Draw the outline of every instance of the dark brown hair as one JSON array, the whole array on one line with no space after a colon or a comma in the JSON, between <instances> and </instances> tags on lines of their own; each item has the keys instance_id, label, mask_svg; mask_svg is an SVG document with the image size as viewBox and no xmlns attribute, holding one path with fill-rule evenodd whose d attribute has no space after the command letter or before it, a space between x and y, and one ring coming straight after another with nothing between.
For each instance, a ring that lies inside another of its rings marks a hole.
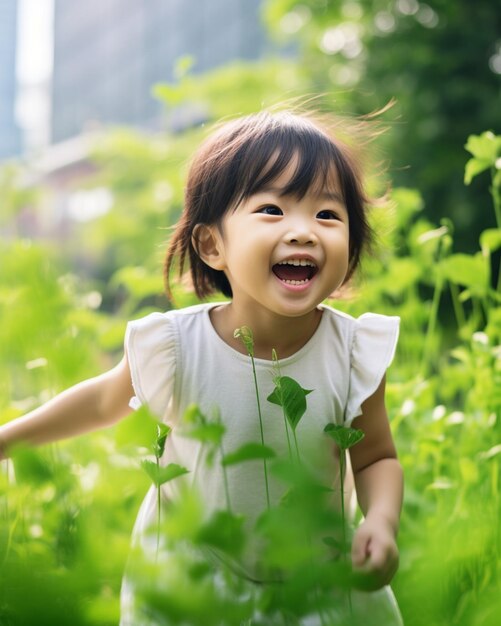
<instances>
[{"instance_id":1,"label":"dark brown hair","mask_svg":"<svg viewBox=\"0 0 501 626\"><path fill-rule=\"evenodd\" d=\"M170 295L169 274L175 259L179 259L179 274L182 275L187 255L189 260L192 281L197 296L202 299L218 290L231 298L231 287L224 272L212 269L201 260L192 242L196 224L219 224L226 213L236 208L241 201L265 188L282 174L296 157L297 161L296 169L282 195L294 194L301 199L313 186L326 186L334 168L349 218L349 267L345 283L359 265L362 251L374 238L367 220L367 198L363 189L359 163L350 147L334 135L326 124L307 114L261 112L225 123L203 143L192 161L186 186L184 210L172 236L167 252L164 269L167 290Z\"/></svg>"}]
</instances>

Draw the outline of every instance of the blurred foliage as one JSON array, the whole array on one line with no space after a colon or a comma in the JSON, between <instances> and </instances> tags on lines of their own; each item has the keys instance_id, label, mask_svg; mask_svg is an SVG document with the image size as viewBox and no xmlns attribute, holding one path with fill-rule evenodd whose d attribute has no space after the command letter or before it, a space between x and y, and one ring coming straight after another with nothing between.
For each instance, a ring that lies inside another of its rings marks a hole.
<instances>
[{"instance_id":1,"label":"blurred foliage","mask_svg":"<svg viewBox=\"0 0 501 626\"><path fill-rule=\"evenodd\" d=\"M461 149L466 135L486 130L500 132L501 54L499 35L501 31L501 14L490 0L452 2L448 0L375 0L269 0L264 5L264 17L278 41L294 43L300 50L300 63L308 74L312 91L335 94L335 108L364 114L382 107L394 99L392 131L388 136L387 146L392 162L391 176L397 186L419 187L425 201L425 215L435 220L437 215L454 219L461 246L474 249L479 233L493 221L489 211L479 211L478 206L487 206L488 196L480 183L465 191L460 178L465 159Z\"/></svg>"},{"instance_id":2,"label":"blurred foliage","mask_svg":"<svg viewBox=\"0 0 501 626\"><path fill-rule=\"evenodd\" d=\"M351 285L334 305L356 316L368 309L402 316L400 351L388 377L388 409L406 477L406 498L400 538L402 564L393 585L407 625L494 624L497 614L501 556L499 475L501 407L501 296L488 279L493 258L501 246L500 228L482 232L477 253L458 252L450 220L435 225L424 215L424 203L417 190L396 188L385 206L374 207L371 217L381 239L378 253L364 260L361 280ZM71 624L114 624L118 618L118 593L127 555L132 523L149 482L140 465L154 442L154 423L143 410L109 430L35 450L18 450L13 464L4 464L0 476L0 623L11 624L54 623L54 614L64 612ZM102 165L101 180L109 180L116 200L109 214L83 226L80 237L114 247L117 257L129 247L128 262L111 273L109 293L124 290L111 315L97 290L101 280L72 275L52 246L15 239L3 242L0 251L0 305L2 310L0 376L0 423L13 418L70 384L95 373L117 358L126 319L152 310L161 300L157 252L141 255L156 244L150 226L161 229L162 217L151 189L162 182L160 167L134 168L138 153L141 160L168 153L154 141L120 133L111 137L97 153ZM208 570L189 553L180 553L166 570L147 562L140 567L142 598L154 611L173 616L185 610L187 598L199 598L201 604L189 610L193 624L212 616L226 615L230 625L247 613L248 589L237 586L223 599ZM466 169L466 182L479 175L485 185L490 172L495 219L499 219L500 139L490 133L469 137L466 146L471 156ZM197 541L223 541L215 531L223 521L203 527L196 505L188 500L162 520L160 527L175 537L198 537ZM170 170L172 192L164 201L165 214L173 221L180 207L181 183L173 163ZM273 559L290 547L291 537L272 516L264 528L274 536ZM199 140L199 128L164 141L171 148ZM272 595L261 599L271 611L279 609L283 600ZM172 567L189 566L177 587L170 573ZM295 598L297 612L309 609L300 603L294 575L289 598ZM179 286L176 291L183 306L195 300ZM439 314L449 298L451 318L444 321ZM148 198L136 213L134 198ZM165 595L163 584L174 585L173 594ZM333 574L319 567L318 572L327 577ZM292 559L304 569L299 554ZM135 172L137 185L129 179Z\"/></svg>"},{"instance_id":3,"label":"blurred foliage","mask_svg":"<svg viewBox=\"0 0 501 626\"><path fill-rule=\"evenodd\" d=\"M160 137L145 136L128 128L109 132L95 148L95 162L100 166L93 184L109 188L113 199L110 210L102 216L78 225L65 248L72 256L62 258L58 245L26 240L16 218L26 204L36 207L39 191L28 186L21 172L12 168L0 170L2 240L0 242L0 423L13 419L67 387L114 364L122 345L126 320L172 306L162 294L161 266L169 226L176 222L181 206L188 159L207 132L206 121L248 113L303 94L327 94L322 98L312 97L312 107L366 113L396 98L390 130L381 138L395 165L391 174L398 183L385 205L372 208L372 219L381 241L377 254L364 259L360 280L350 285L334 306L357 316L368 310L402 316L401 339L387 387L389 415L406 475L406 502L401 523L401 567L393 585L407 626L496 626L501 611L498 589L501 583L500 515L501 331L499 252L501 245L501 138L492 131L470 136L466 145L470 158L462 187L463 167L468 158L462 147L469 133L480 133L498 123L499 77L488 68L495 54L499 15L490 2L270 0L264 6L266 19L281 41L289 41L299 51L301 63L288 59L232 65L195 78L187 59L179 63L177 84L158 86L154 92L165 104L171 131ZM153 441L154 424L144 412L134 415L107 431L33 450L18 450L15 461L0 467L0 625L69 624L109 625L118 623L118 592L129 549L131 527L150 481L139 464ZM240 601L225 605L202 564L194 562L191 554L178 554L179 565L190 564L178 580L168 569L145 564L143 593L155 611L179 612L191 607L193 624L205 619L204 601L229 619L240 619L246 611L246 589L232 588ZM186 498L161 527L176 537L214 537L214 527L202 528L199 504ZM176 306L186 306L196 301L182 283L175 288ZM269 532L274 532L278 545L289 538L269 519ZM263 601L278 607L281 601L272 592ZM165 584L177 593L165 594Z\"/></svg>"}]
</instances>

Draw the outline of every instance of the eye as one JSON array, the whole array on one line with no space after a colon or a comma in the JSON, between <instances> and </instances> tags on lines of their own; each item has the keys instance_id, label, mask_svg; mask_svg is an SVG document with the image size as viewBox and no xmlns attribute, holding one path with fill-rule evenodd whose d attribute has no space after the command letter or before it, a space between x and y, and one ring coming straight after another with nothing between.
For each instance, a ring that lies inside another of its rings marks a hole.
<instances>
[{"instance_id":1,"label":"eye","mask_svg":"<svg viewBox=\"0 0 501 626\"><path fill-rule=\"evenodd\" d=\"M266 205L261 207L255 212L269 215L278 216L283 215L283 213L281 209L277 206L273 205Z\"/></svg>"},{"instance_id":2,"label":"eye","mask_svg":"<svg viewBox=\"0 0 501 626\"><path fill-rule=\"evenodd\" d=\"M332 210L323 210L319 212L318 212L316 217L319 219L324 220L341 220L340 216L334 211Z\"/></svg>"}]
</instances>

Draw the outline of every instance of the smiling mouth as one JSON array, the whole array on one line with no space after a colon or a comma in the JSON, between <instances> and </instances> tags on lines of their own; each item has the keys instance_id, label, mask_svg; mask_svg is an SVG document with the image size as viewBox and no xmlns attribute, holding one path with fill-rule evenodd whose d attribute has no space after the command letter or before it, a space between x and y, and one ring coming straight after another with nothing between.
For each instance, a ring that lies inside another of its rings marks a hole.
<instances>
[{"instance_id":1,"label":"smiling mouth","mask_svg":"<svg viewBox=\"0 0 501 626\"><path fill-rule=\"evenodd\" d=\"M303 259L291 259L273 265L272 270L275 275L284 283L294 285L303 285L310 281L318 271L317 266L311 261Z\"/></svg>"}]
</instances>

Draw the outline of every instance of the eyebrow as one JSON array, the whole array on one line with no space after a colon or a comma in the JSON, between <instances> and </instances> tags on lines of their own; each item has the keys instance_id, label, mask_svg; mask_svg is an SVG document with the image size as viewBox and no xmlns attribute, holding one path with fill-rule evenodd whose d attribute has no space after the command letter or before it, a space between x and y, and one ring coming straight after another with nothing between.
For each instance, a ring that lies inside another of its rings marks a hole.
<instances>
[{"instance_id":1,"label":"eyebrow","mask_svg":"<svg viewBox=\"0 0 501 626\"><path fill-rule=\"evenodd\" d=\"M335 191L323 191L317 195L323 199L325 199L333 201L338 202L344 205L344 200L341 194ZM287 195L284 192L285 188L273 187L264 187L257 193L273 193L279 196Z\"/></svg>"}]
</instances>

